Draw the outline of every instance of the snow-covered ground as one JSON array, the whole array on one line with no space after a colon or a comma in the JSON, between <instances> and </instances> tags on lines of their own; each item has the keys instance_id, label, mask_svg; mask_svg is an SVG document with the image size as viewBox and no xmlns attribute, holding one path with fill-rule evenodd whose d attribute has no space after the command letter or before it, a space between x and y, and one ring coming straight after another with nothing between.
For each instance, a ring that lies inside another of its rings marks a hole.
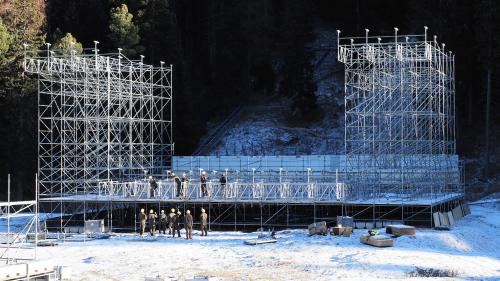
<instances>
[{"instance_id":1,"label":"snow-covered ground","mask_svg":"<svg viewBox=\"0 0 500 281\"><path fill-rule=\"evenodd\" d=\"M451 271L456 273L458 279L485 280L500 280L500 203L492 203L485 205L471 205L472 214L459 221L450 231L439 231L427 229L418 229L415 237L401 237L396 239L394 248L377 248L360 244L359 237L367 230L356 230L350 238L327 236L308 236L305 230L278 231L278 243L258 246L248 246L243 244L244 240L257 237L257 233L226 232L210 232L208 237L200 237L196 231L193 240L175 239L159 236L156 241L148 241L135 235L121 235L108 240L96 240L88 242L66 242L54 247L39 248L39 255L45 259L52 259L55 263L70 266L73 273L73 280L142 280L149 276L172 276L182 279L196 275L216 276L221 280L333 280L337 278L365 280L370 279L405 279L416 267Z\"/></svg>"}]
</instances>

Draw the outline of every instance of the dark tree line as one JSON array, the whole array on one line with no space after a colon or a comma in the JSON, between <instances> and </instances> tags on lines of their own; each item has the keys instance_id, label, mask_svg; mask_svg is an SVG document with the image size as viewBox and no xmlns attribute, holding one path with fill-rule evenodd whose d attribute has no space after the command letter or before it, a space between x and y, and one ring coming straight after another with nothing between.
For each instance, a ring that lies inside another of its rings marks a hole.
<instances>
[{"instance_id":1,"label":"dark tree line","mask_svg":"<svg viewBox=\"0 0 500 281\"><path fill-rule=\"evenodd\" d=\"M30 194L37 162L36 131L36 81L23 75L21 67L23 42L31 49L41 48L44 42L51 42L64 49L72 42L91 49L94 40L99 40L101 52L115 51L120 46L126 55L134 59L143 54L146 63L157 64L161 60L174 65L174 136L177 154L188 154L194 150L207 129L207 122L220 120L241 104L261 102L274 95L280 96L289 101L291 118L304 126L321 116L314 93L316 89L311 62L313 54L307 46L314 38L314 29L319 26L342 30L344 35L363 35L365 26L375 34L392 34L394 25L399 27L402 33L422 33L424 25L456 54L458 152L471 158L482 159L481 171L484 176L498 171L498 129L500 118L498 89L499 57L499 22L500 2L492 0L470 0L352 1L256 0L252 1L164 0L0 0L0 188L4 191L6 174L13 174L17 199Z\"/></svg>"}]
</instances>

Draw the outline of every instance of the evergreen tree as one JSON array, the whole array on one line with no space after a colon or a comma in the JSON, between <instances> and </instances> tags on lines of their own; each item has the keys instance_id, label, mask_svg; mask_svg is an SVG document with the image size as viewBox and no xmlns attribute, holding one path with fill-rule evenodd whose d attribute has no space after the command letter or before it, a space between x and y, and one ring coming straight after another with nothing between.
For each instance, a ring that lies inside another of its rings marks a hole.
<instances>
[{"instance_id":1,"label":"evergreen tree","mask_svg":"<svg viewBox=\"0 0 500 281\"><path fill-rule=\"evenodd\" d=\"M80 54L84 51L83 50L82 44L77 41L75 37L73 37L71 33L66 33L65 37L60 38L54 43L53 48L54 49L59 50L62 54L66 55L70 55L71 51L75 51L76 54Z\"/></svg>"},{"instance_id":2,"label":"evergreen tree","mask_svg":"<svg viewBox=\"0 0 500 281\"><path fill-rule=\"evenodd\" d=\"M10 46L12 39L12 37L6 26L4 25L2 20L0 18L0 59L2 59L2 56L6 53Z\"/></svg>"},{"instance_id":3,"label":"evergreen tree","mask_svg":"<svg viewBox=\"0 0 500 281\"><path fill-rule=\"evenodd\" d=\"M23 75L24 44L27 44L27 51L37 51L43 44L45 36L43 32L44 20L44 0L12 0L7 3L0 3L0 16L3 20L2 37L8 34L10 44L0 57L0 122L3 126L0 126L0 160L0 174L2 178L8 173L12 174L13 200L20 200L33 193L33 189L28 187L32 186L36 165L37 146L34 134L37 130L37 99L36 80L30 78ZM4 38L1 45L6 46Z\"/></svg>"},{"instance_id":4,"label":"evergreen tree","mask_svg":"<svg viewBox=\"0 0 500 281\"><path fill-rule=\"evenodd\" d=\"M123 4L119 6L111 9L110 13L109 26L109 39L116 48L123 48L126 55L132 57L136 56L142 52L142 48L139 44L140 40L139 32L139 28L134 24L133 19L133 15L129 13L127 5Z\"/></svg>"}]
</instances>

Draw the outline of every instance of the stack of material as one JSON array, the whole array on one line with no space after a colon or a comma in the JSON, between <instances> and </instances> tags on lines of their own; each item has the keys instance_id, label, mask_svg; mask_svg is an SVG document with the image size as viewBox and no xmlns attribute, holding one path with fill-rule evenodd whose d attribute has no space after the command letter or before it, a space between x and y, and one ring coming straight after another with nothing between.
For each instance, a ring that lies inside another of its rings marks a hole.
<instances>
[{"instance_id":1,"label":"stack of material","mask_svg":"<svg viewBox=\"0 0 500 281\"><path fill-rule=\"evenodd\" d=\"M321 221L321 222L310 224L308 227L309 235L326 235L328 231L328 229L325 221Z\"/></svg>"},{"instance_id":2,"label":"stack of material","mask_svg":"<svg viewBox=\"0 0 500 281\"><path fill-rule=\"evenodd\" d=\"M390 225L386 227L386 232L387 234L391 234L397 236L414 236L416 232L416 231L415 227L406 225Z\"/></svg>"},{"instance_id":3,"label":"stack of material","mask_svg":"<svg viewBox=\"0 0 500 281\"><path fill-rule=\"evenodd\" d=\"M435 212L433 213L433 217L434 227L437 229L448 229L455 224L456 221L469 214L470 214L470 210L469 206L466 202L465 204L459 205L450 211L446 212Z\"/></svg>"},{"instance_id":4,"label":"stack of material","mask_svg":"<svg viewBox=\"0 0 500 281\"><path fill-rule=\"evenodd\" d=\"M360 238L361 243L377 247L392 247L394 244L393 239L387 236L383 235L379 235L371 236L368 234L364 235L363 234Z\"/></svg>"},{"instance_id":5,"label":"stack of material","mask_svg":"<svg viewBox=\"0 0 500 281\"><path fill-rule=\"evenodd\" d=\"M352 227L344 226L337 226L331 228L331 234L335 236L339 236L350 237L350 236L352 233Z\"/></svg>"}]
</instances>

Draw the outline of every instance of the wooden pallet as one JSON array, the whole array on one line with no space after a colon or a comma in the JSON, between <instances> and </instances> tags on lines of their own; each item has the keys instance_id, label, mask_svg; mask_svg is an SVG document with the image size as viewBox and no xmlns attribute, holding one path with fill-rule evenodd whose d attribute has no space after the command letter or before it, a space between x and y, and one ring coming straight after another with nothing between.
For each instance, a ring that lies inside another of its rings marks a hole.
<instances>
[{"instance_id":1,"label":"wooden pallet","mask_svg":"<svg viewBox=\"0 0 500 281\"><path fill-rule=\"evenodd\" d=\"M394 244L394 240L391 238L387 236L381 235L372 236L368 235L363 235L359 238L361 243L377 247L392 247Z\"/></svg>"},{"instance_id":2,"label":"wooden pallet","mask_svg":"<svg viewBox=\"0 0 500 281\"><path fill-rule=\"evenodd\" d=\"M397 236L411 236L415 235L416 231L415 227L406 225L390 225L386 227L386 232L387 234L391 234Z\"/></svg>"}]
</instances>

